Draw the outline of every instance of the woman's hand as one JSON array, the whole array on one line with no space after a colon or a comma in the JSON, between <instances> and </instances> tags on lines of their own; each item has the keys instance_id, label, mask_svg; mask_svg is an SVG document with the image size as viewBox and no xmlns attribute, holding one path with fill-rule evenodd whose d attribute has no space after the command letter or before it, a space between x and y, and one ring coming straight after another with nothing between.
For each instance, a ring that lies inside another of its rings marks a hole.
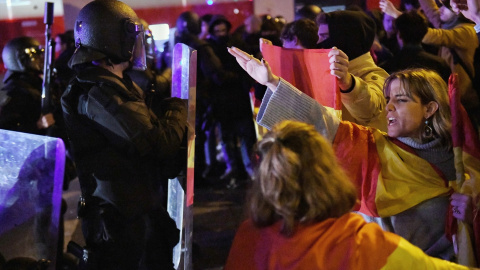
<instances>
[{"instance_id":1,"label":"woman's hand","mask_svg":"<svg viewBox=\"0 0 480 270\"><path fill-rule=\"evenodd\" d=\"M465 222L470 224L473 223L473 219L472 200L471 196L459 193L453 193L451 196L451 204L453 208L453 216L457 219Z\"/></svg>"},{"instance_id":2,"label":"woman's hand","mask_svg":"<svg viewBox=\"0 0 480 270\"><path fill-rule=\"evenodd\" d=\"M349 89L352 84L352 77L348 71L349 63L348 56L344 52L340 50L335 47L328 53L329 59L331 74L337 77L337 79L340 89L345 90Z\"/></svg>"},{"instance_id":3,"label":"woman's hand","mask_svg":"<svg viewBox=\"0 0 480 270\"><path fill-rule=\"evenodd\" d=\"M393 4L393 3L388 0L380 0L379 5L380 9L386 14L394 18L396 18L402 14Z\"/></svg>"},{"instance_id":4,"label":"woman's hand","mask_svg":"<svg viewBox=\"0 0 480 270\"><path fill-rule=\"evenodd\" d=\"M259 83L268 87L274 92L279 82L279 77L273 74L270 67L267 62L262 59L262 61L260 61L249 54L235 47L230 47L232 48L228 48L228 52L235 57L240 66L254 79Z\"/></svg>"}]
</instances>

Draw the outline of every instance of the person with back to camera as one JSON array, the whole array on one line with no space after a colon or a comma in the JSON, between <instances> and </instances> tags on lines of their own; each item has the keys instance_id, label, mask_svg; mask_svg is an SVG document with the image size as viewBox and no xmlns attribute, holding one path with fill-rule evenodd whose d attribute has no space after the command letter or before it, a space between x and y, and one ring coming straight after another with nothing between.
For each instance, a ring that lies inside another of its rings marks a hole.
<instances>
[{"instance_id":1,"label":"person with back to camera","mask_svg":"<svg viewBox=\"0 0 480 270\"><path fill-rule=\"evenodd\" d=\"M268 129L282 120L291 119L313 124L320 133L333 143L337 155L356 184L361 201L360 212L368 215L381 217L386 230L396 233L422 249L431 256L452 260L454 256L453 244L446 235L447 214L452 212L451 203L454 217L467 223L478 225L478 218L472 219L472 206L477 211L477 199L471 200L470 196L457 193L450 194L455 190L449 187L457 177L454 162L454 154L452 149L451 116L447 93L447 85L436 72L419 69L408 70L392 74L386 81L384 89L388 123L388 133L386 134L374 128L363 127L347 121L340 121L332 112L285 81L273 74L266 62L261 62L236 48L230 48L229 52L234 56L242 67L257 81L269 87L256 120ZM469 175L475 178L467 183L476 183L475 175ZM472 172L479 172L478 163Z\"/></svg>"},{"instance_id":2,"label":"person with back to camera","mask_svg":"<svg viewBox=\"0 0 480 270\"><path fill-rule=\"evenodd\" d=\"M185 135L187 110L184 101L172 97L164 102L163 113L154 114L146 105L141 90L124 71L131 67L145 69L145 48L143 44L143 27L134 11L122 2L114 0L91 1L79 11L74 31L77 49L68 64L78 72L62 97L62 107L73 154L76 164L83 199L79 203L78 215L82 220L82 229L88 251L87 269L173 269L172 251L179 239L179 232L174 222L162 206L166 179L175 177L183 164L178 160L179 150Z\"/></svg>"},{"instance_id":3,"label":"person with back to camera","mask_svg":"<svg viewBox=\"0 0 480 270\"><path fill-rule=\"evenodd\" d=\"M241 269L419 269L469 269L463 266L428 256L417 247L395 234L383 231L376 223L366 223L359 215L350 212L357 200L355 188L337 161L333 149L327 140L317 132L312 125L287 120L273 126L272 130L257 144L260 162L254 184L250 191L248 207L249 219L243 222L237 231L224 270Z\"/></svg>"},{"instance_id":4,"label":"person with back to camera","mask_svg":"<svg viewBox=\"0 0 480 270\"><path fill-rule=\"evenodd\" d=\"M403 12L395 21L395 28L398 30L397 37L400 47L400 51L390 59L381 65L386 71L390 73L409 68L423 68L435 70L447 83L451 73L450 67L444 59L436 55L426 52L422 46L422 40L428 29L428 25L426 19L416 11Z\"/></svg>"},{"instance_id":5,"label":"person with back to camera","mask_svg":"<svg viewBox=\"0 0 480 270\"><path fill-rule=\"evenodd\" d=\"M282 47L284 48L307 49L315 49L317 45L318 37L317 35L318 31L318 27L315 22L309 19L303 18L286 24L281 33Z\"/></svg>"},{"instance_id":6,"label":"person with back to camera","mask_svg":"<svg viewBox=\"0 0 480 270\"><path fill-rule=\"evenodd\" d=\"M476 37L476 32L473 23L459 12L455 5L450 5L450 0L441 1L427 0L419 0L422 9L429 22L434 26L429 28L422 41L423 44L431 45L439 47L438 55L447 61L453 73L458 73L462 104L466 109L473 124L480 130L480 94L475 88L473 84L475 73L475 65L474 58L476 49L479 45L479 41ZM396 16L399 15L389 0L383 0L390 7L384 11Z\"/></svg>"}]
</instances>

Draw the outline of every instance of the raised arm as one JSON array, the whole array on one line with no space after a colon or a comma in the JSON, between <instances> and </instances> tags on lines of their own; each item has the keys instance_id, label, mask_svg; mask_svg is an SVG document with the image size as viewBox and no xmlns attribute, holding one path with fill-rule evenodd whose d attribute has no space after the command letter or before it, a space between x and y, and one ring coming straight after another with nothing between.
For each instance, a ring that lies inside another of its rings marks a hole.
<instances>
[{"instance_id":1,"label":"raised arm","mask_svg":"<svg viewBox=\"0 0 480 270\"><path fill-rule=\"evenodd\" d=\"M234 56L241 67L254 79L259 83L266 86L274 91L279 82L279 77L272 73L271 69L268 63L262 59L262 61L260 61L251 55L235 47L230 47L232 48L228 48L229 53Z\"/></svg>"},{"instance_id":2,"label":"raised arm","mask_svg":"<svg viewBox=\"0 0 480 270\"><path fill-rule=\"evenodd\" d=\"M451 2L452 8L458 8L463 15L467 18L475 22L475 24L480 26L480 0L454 0Z\"/></svg>"},{"instance_id":3,"label":"raised arm","mask_svg":"<svg viewBox=\"0 0 480 270\"><path fill-rule=\"evenodd\" d=\"M402 12L397 9L390 0L380 0L379 5L379 6L382 11L383 12L394 18L396 18L402 14Z\"/></svg>"},{"instance_id":4,"label":"raised arm","mask_svg":"<svg viewBox=\"0 0 480 270\"><path fill-rule=\"evenodd\" d=\"M266 85L268 88L261 105L257 120L259 124L269 129L275 124L287 119L300 121L314 125L321 134L331 141L334 139L340 120L332 110L323 106L284 80L273 74L267 62L262 59L262 62L237 48L231 47L229 51L236 59L242 68L254 79L261 84Z\"/></svg>"},{"instance_id":5,"label":"raised arm","mask_svg":"<svg viewBox=\"0 0 480 270\"><path fill-rule=\"evenodd\" d=\"M437 5L434 0L419 0L421 7L430 23L436 28L441 28L441 23L439 7Z\"/></svg>"}]
</instances>

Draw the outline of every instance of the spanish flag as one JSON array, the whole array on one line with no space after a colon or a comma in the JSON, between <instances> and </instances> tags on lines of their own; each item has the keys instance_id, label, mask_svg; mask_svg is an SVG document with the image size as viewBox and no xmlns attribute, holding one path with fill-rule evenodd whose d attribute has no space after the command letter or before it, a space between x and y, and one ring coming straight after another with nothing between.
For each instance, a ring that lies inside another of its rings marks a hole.
<instances>
[{"instance_id":1,"label":"spanish flag","mask_svg":"<svg viewBox=\"0 0 480 270\"><path fill-rule=\"evenodd\" d=\"M283 270L324 269L427 269L467 269L467 267L456 265L447 261L427 256L424 252L396 234L383 231L376 223L366 223L361 216L353 213L348 213L338 218L333 218L311 224L299 224L292 236L285 236L280 233L281 225L281 220L270 227L256 228L250 219L240 225L235 237L224 270L232 270L281 269Z\"/></svg>"},{"instance_id":2,"label":"spanish flag","mask_svg":"<svg viewBox=\"0 0 480 270\"><path fill-rule=\"evenodd\" d=\"M447 234L454 238L458 251L458 260L461 264L473 266L479 266L480 260L480 219L478 212L480 205L480 141L466 112L460 102L460 93L458 87L458 78L457 74L452 74L449 80L449 94L452 119L452 135L453 147L455 158L455 165L457 180L452 186L456 192L466 194L471 196L473 201L473 223L472 225L457 221L451 216L450 210L449 221L450 226L447 227Z\"/></svg>"},{"instance_id":3,"label":"spanish flag","mask_svg":"<svg viewBox=\"0 0 480 270\"><path fill-rule=\"evenodd\" d=\"M480 256L480 218L478 214L480 185L478 180L480 176L480 144L477 136L464 109L461 105L457 94L456 77L452 77L449 84L450 100L452 115L452 133L457 181L447 181L441 172L433 165L418 156L413 149L397 140L389 137L384 133L375 129L361 126L348 122L341 122L333 144L338 159L353 181L357 188L357 194L360 202L355 210L376 217L388 217L398 214L415 206L424 201L440 196L448 196L454 191L463 193L472 196L474 204L474 221L473 226L454 220L450 209L447 222L446 234L452 238L457 249L458 262L464 265L477 266Z\"/></svg>"},{"instance_id":4,"label":"spanish flag","mask_svg":"<svg viewBox=\"0 0 480 270\"><path fill-rule=\"evenodd\" d=\"M440 196L447 196L452 192L446 180L436 167L418 156L413 149L397 140L389 137L383 132L373 128L361 126L350 122L342 121L339 127L333 145L335 151L339 161L356 186L358 191L357 195L360 200L357 210L368 215L376 217L388 217L398 214L415 206L427 200ZM387 162L389 166L381 166Z\"/></svg>"}]
</instances>

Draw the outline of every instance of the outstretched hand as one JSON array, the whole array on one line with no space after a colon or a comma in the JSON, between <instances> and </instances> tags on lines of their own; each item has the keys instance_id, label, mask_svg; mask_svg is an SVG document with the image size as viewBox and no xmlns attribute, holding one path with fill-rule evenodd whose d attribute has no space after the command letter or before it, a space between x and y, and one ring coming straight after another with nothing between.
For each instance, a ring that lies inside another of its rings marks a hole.
<instances>
[{"instance_id":1,"label":"outstretched hand","mask_svg":"<svg viewBox=\"0 0 480 270\"><path fill-rule=\"evenodd\" d=\"M261 61L255 58L251 55L235 47L228 48L228 52L235 57L240 66L254 79L259 83L268 87L274 92L279 82L279 77L273 74L269 65L265 60Z\"/></svg>"}]
</instances>

